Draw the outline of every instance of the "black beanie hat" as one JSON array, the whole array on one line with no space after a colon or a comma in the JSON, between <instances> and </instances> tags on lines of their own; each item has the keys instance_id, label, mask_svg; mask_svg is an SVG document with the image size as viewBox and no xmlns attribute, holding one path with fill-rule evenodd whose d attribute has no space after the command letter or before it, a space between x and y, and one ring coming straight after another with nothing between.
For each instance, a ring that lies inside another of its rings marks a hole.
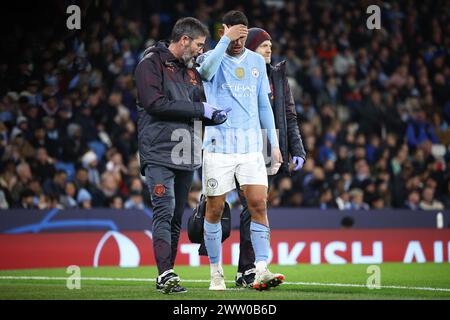
<instances>
[{"instance_id":1,"label":"black beanie hat","mask_svg":"<svg viewBox=\"0 0 450 320\"><path fill-rule=\"evenodd\" d=\"M258 48L260 44L267 40L272 40L268 32L263 29L259 28L250 28L248 31L248 36L246 40L245 47L250 50L254 51Z\"/></svg>"}]
</instances>

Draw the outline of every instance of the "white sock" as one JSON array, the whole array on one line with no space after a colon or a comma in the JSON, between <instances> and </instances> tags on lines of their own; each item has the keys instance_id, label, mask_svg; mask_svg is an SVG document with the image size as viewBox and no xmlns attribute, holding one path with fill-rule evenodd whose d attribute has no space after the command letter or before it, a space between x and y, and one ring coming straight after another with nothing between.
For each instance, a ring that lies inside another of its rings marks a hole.
<instances>
[{"instance_id":1,"label":"white sock","mask_svg":"<svg viewBox=\"0 0 450 320\"><path fill-rule=\"evenodd\" d=\"M211 274L212 275L217 272L223 273L221 264L217 263L213 263L215 264L210 264L210 268Z\"/></svg>"},{"instance_id":2,"label":"white sock","mask_svg":"<svg viewBox=\"0 0 450 320\"><path fill-rule=\"evenodd\" d=\"M255 265L256 269L256 272L260 273L266 270L267 268L267 262L265 261L258 261L258 263L257 261Z\"/></svg>"}]
</instances>

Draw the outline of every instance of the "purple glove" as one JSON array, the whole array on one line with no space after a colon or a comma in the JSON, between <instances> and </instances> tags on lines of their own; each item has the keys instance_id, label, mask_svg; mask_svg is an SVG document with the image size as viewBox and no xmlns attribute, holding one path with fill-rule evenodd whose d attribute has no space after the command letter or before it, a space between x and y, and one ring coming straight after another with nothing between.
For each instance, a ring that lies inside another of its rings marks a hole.
<instances>
[{"instance_id":1,"label":"purple glove","mask_svg":"<svg viewBox=\"0 0 450 320\"><path fill-rule=\"evenodd\" d=\"M293 169L294 171L298 171L299 170L303 167L305 160L302 158L297 156L293 156L292 160L295 165L296 165Z\"/></svg>"},{"instance_id":2,"label":"purple glove","mask_svg":"<svg viewBox=\"0 0 450 320\"><path fill-rule=\"evenodd\" d=\"M204 107L204 117L211 120L216 124L220 124L226 121L227 119L227 115L232 109L233 108L228 108L224 110L218 109L214 106L208 103L203 103Z\"/></svg>"},{"instance_id":3,"label":"purple glove","mask_svg":"<svg viewBox=\"0 0 450 320\"><path fill-rule=\"evenodd\" d=\"M212 105L207 103L203 103L204 107L204 117L208 119L212 119L213 113L213 112L217 110L217 108Z\"/></svg>"},{"instance_id":4,"label":"purple glove","mask_svg":"<svg viewBox=\"0 0 450 320\"><path fill-rule=\"evenodd\" d=\"M221 124L225 122L227 120L228 116L228 111L229 113L232 109L233 108L228 108L224 110L217 110L213 112L212 119L216 124Z\"/></svg>"}]
</instances>

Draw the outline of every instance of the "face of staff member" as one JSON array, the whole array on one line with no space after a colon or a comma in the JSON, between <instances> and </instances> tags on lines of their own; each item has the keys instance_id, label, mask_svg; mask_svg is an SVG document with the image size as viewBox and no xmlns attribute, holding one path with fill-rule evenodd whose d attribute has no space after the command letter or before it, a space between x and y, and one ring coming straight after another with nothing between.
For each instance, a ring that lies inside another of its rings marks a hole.
<instances>
[{"instance_id":1,"label":"face of staff member","mask_svg":"<svg viewBox=\"0 0 450 320\"><path fill-rule=\"evenodd\" d=\"M271 62L272 47L272 43L270 39L268 39L261 43L255 50L255 52L259 53L264 59L266 63L266 64L270 64Z\"/></svg>"},{"instance_id":2,"label":"face of staff member","mask_svg":"<svg viewBox=\"0 0 450 320\"><path fill-rule=\"evenodd\" d=\"M168 48L171 53L177 58L184 62L187 68L193 68L194 66L195 60L199 55L203 53L204 48L206 39L206 36L200 34L199 36L194 39L186 33L187 30L174 30L175 36L175 40L170 44Z\"/></svg>"}]
</instances>

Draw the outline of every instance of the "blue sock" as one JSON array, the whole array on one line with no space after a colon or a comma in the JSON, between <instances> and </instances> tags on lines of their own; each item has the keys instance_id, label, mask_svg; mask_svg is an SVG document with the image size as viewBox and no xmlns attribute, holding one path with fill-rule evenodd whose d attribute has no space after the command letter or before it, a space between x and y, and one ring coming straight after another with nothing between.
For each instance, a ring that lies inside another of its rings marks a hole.
<instances>
[{"instance_id":1,"label":"blue sock","mask_svg":"<svg viewBox=\"0 0 450 320\"><path fill-rule=\"evenodd\" d=\"M270 228L262 224L256 223L252 221L250 225L251 239L255 254L255 261L256 263L260 261L268 262L269 258L270 246Z\"/></svg>"},{"instance_id":2,"label":"blue sock","mask_svg":"<svg viewBox=\"0 0 450 320\"><path fill-rule=\"evenodd\" d=\"M221 223L219 222L215 224L207 222L205 218L204 223L204 236L205 246L207 250L209 258L211 264L216 264L220 262L221 247L222 237L222 230Z\"/></svg>"}]
</instances>

